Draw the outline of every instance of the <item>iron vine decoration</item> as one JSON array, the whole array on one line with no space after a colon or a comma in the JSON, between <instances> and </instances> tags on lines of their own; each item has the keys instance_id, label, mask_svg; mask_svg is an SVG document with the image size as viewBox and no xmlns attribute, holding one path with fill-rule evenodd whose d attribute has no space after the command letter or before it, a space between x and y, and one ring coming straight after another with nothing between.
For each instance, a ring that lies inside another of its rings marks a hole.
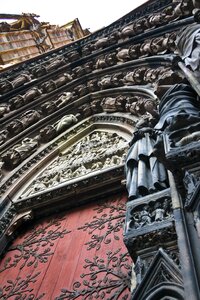
<instances>
[{"instance_id":1,"label":"iron vine decoration","mask_svg":"<svg viewBox=\"0 0 200 300\"><path fill-rule=\"evenodd\" d=\"M103 243L108 244L111 242L111 237L114 237L115 240L119 240L119 236L117 234L123 227L124 223L125 213L124 203L122 202L120 198L115 201L111 201L103 203L98 204L98 207L93 210L97 212L97 215L102 214L100 217L96 216L93 217L93 221L85 223L84 225L78 228L78 230L82 230L81 229L85 231L89 230L89 234L92 235L91 240L84 244L88 246L86 250L91 250L92 248L96 248L96 250L100 250L102 242ZM102 235L98 234L94 234L98 230L99 232L106 227L107 225L107 230ZM104 213L105 208L106 209L110 209L108 213Z\"/></svg>"},{"instance_id":2,"label":"iron vine decoration","mask_svg":"<svg viewBox=\"0 0 200 300\"><path fill-rule=\"evenodd\" d=\"M73 300L78 298L84 300L100 299L115 300L119 299L124 300L128 299L129 294L126 294L120 298L119 298L126 289L130 287L130 282L131 266L128 262L128 253L120 253L121 249L117 249L115 252L109 251L106 254L106 259L99 258L98 256L94 256L93 260L85 259L86 265L85 263L84 268L88 270L88 273L83 273L80 277L85 279L81 282L74 282L73 286L73 290L63 289L61 290L61 294L54 299L57 300L68 299Z\"/></svg>"},{"instance_id":3,"label":"iron vine decoration","mask_svg":"<svg viewBox=\"0 0 200 300\"><path fill-rule=\"evenodd\" d=\"M25 236L21 244L11 246L8 250L8 252L16 251L19 252L15 254L13 259L9 256L5 261L3 266L0 270L0 273L7 269L14 267L21 263L19 267L20 270L26 266L28 267L32 266L37 269L38 263L45 263L49 260L47 259L55 253L51 252L51 248L54 244L54 241L60 238L63 238L67 234L71 232L65 229L60 231L62 218L53 219L52 217L46 225L42 225L34 226L30 232Z\"/></svg>"}]
</instances>

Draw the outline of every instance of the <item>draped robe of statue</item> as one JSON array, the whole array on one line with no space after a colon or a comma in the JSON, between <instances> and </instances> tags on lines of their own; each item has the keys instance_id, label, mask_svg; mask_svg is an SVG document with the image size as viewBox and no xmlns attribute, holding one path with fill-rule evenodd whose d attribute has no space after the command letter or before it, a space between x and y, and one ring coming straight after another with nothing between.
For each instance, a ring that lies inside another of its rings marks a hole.
<instances>
[{"instance_id":1,"label":"draped robe of statue","mask_svg":"<svg viewBox=\"0 0 200 300\"><path fill-rule=\"evenodd\" d=\"M190 66L193 71L195 71L199 69L200 65L199 66L200 60L200 55L199 57L200 49L200 24L193 24L189 26L186 26L188 27L182 29L177 38L176 43L178 51L181 57L184 61L186 66Z\"/></svg>"},{"instance_id":2,"label":"draped robe of statue","mask_svg":"<svg viewBox=\"0 0 200 300\"><path fill-rule=\"evenodd\" d=\"M198 99L197 95L193 88L190 85L181 83L182 84L176 84L171 87L167 91L163 96L160 103L159 110L160 121L156 124L155 129L158 130L162 130L162 131L166 129L169 133L177 130L182 131L186 127L194 124L198 124L200 121L200 103Z\"/></svg>"},{"instance_id":3,"label":"draped robe of statue","mask_svg":"<svg viewBox=\"0 0 200 300\"><path fill-rule=\"evenodd\" d=\"M132 139L134 140L128 152L125 166L126 178L126 183L129 196L129 200L131 200L165 189L168 185L167 173L162 163L160 163L154 155L153 150L156 139L156 137L153 137L151 133L147 132L143 132L139 139Z\"/></svg>"}]
</instances>

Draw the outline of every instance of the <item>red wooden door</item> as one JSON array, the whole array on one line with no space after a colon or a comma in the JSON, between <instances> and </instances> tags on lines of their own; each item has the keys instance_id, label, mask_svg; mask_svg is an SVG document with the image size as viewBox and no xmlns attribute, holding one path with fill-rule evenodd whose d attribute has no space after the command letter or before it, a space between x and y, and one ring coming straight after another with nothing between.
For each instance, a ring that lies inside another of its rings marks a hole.
<instances>
[{"instance_id":1,"label":"red wooden door","mask_svg":"<svg viewBox=\"0 0 200 300\"><path fill-rule=\"evenodd\" d=\"M131 261L124 246L122 234L125 214L125 205L126 197L122 195L118 195L68 211L62 214L52 216L38 221L34 224L30 224L12 244L3 258L0 265L0 299L21 299L25 300L30 299L101 299L130 299L130 281Z\"/></svg>"}]
</instances>

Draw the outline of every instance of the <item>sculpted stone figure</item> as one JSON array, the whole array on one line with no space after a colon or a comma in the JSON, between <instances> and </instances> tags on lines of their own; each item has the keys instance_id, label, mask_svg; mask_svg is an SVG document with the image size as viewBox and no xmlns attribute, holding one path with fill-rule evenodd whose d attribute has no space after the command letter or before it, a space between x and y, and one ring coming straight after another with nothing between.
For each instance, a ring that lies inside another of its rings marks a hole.
<instances>
[{"instance_id":1,"label":"sculpted stone figure","mask_svg":"<svg viewBox=\"0 0 200 300\"><path fill-rule=\"evenodd\" d=\"M154 117L158 117L157 107L156 102L151 99L145 99L138 96L133 96L135 97L131 98L130 99L126 105L126 109L136 116L141 116L147 113L147 112L151 114Z\"/></svg>"},{"instance_id":2,"label":"sculpted stone figure","mask_svg":"<svg viewBox=\"0 0 200 300\"><path fill-rule=\"evenodd\" d=\"M127 49L119 49L117 54L116 56L119 61L127 61L133 59L137 59L140 55L140 44L136 44L136 45L131 46Z\"/></svg>"},{"instance_id":3,"label":"sculpted stone figure","mask_svg":"<svg viewBox=\"0 0 200 300\"><path fill-rule=\"evenodd\" d=\"M149 24L150 28L154 28L166 23L168 21L165 19L166 15L164 12L157 12L159 13L155 13L149 16L148 19Z\"/></svg>"},{"instance_id":4,"label":"sculpted stone figure","mask_svg":"<svg viewBox=\"0 0 200 300\"><path fill-rule=\"evenodd\" d=\"M139 217L139 221L138 219L139 224L141 227L151 223L151 214L150 214L148 205L145 205L141 211L140 210Z\"/></svg>"},{"instance_id":5,"label":"sculpted stone figure","mask_svg":"<svg viewBox=\"0 0 200 300\"><path fill-rule=\"evenodd\" d=\"M114 53L110 53L97 59L97 60L95 65L96 69L109 67L110 66L114 65L116 62L116 54Z\"/></svg>"},{"instance_id":6,"label":"sculpted stone figure","mask_svg":"<svg viewBox=\"0 0 200 300\"><path fill-rule=\"evenodd\" d=\"M186 66L190 67L191 70L196 71L200 71L200 59L199 55L200 51L200 24L193 24L184 28L183 28L177 36L176 45L180 56L184 61Z\"/></svg>"},{"instance_id":7,"label":"sculpted stone figure","mask_svg":"<svg viewBox=\"0 0 200 300\"><path fill-rule=\"evenodd\" d=\"M7 140L8 134L9 133L8 130L4 129L5 130L1 130L0 133L0 145L1 145Z\"/></svg>"},{"instance_id":8,"label":"sculpted stone figure","mask_svg":"<svg viewBox=\"0 0 200 300\"><path fill-rule=\"evenodd\" d=\"M12 81L13 88L16 88L26 83L27 81L28 83L31 79L31 76L25 73L23 73L21 74Z\"/></svg>"},{"instance_id":9,"label":"sculpted stone figure","mask_svg":"<svg viewBox=\"0 0 200 300\"><path fill-rule=\"evenodd\" d=\"M152 42L149 38L149 40L145 40L145 42L141 44L140 49L140 51L141 57L145 57L149 55L150 55L151 51L151 50L150 46Z\"/></svg>"},{"instance_id":10,"label":"sculpted stone figure","mask_svg":"<svg viewBox=\"0 0 200 300\"><path fill-rule=\"evenodd\" d=\"M177 4L173 10L172 17L173 15L173 20L176 19L177 19L183 16L187 16L191 15L192 11L194 7L192 2L194 1L180 0L181 1L174 0L173 2L177 3Z\"/></svg>"},{"instance_id":11,"label":"sculpted stone figure","mask_svg":"<svg viewBox=\"0 0 200 300\"><path fill-rule=\"evenodd\" d=\"M146 69L145 73L144 74L144 82L147 83L151 83L153 84L159 80L159 78L164 74L165 76L167 72L172 70L170 70L166 68L161 67L153 69L150 68Z\"/></svg>"},{"instance_id":12,"label":"sculpted stone figure","mask_svg":"<svg viewBox=\"0 0 200 300\"><path fill-rule=\"evenodd\" d=\"M2 104L4 103L0 104L0 118L1 118L10 111L10 109L8 105L6 104Z\"/></svg>"},{"instance_id":13,"label":"sculpted stone figure","mask_svg":"<svg viewBox=\"0 0 200 300\"><path fill-rule=\"evenodd\" d=\"M130 24L126 26L123 28L122 28L121 32L121 36L123 39L131 37L135 35L136 34L135 31L134 27L134 23Z\"/></svg>"},{"instance_id":14,"label":"sculpted stone figure","mask_svg":"<svg viewBox=\"0 0 200 300\"><path fill-rule=\"evenodd\" d=\"M29 156L37 149L38 145L38 140L36 139L28 138L24 138L21 143L16 145L2 155L2 161L4 162L6 166L15 167L25 159Z\"/></svg>"},{"instance_id":15,"label":"sculpted stone figure","mask_svg":"<svg viewBox=\"0 0 200 300\"><path fill-rule=\"evenodd\" d=\"M101 78L98 82L98 86L102 89L110 88L120 86L122 85L122 80L123 74L121 73L116 73L112 75L107 75Z\"/></svg>"},{"instance_id":16,"label":"sculpted stone figure","mask_svg":"<svg viewBox=\"0 0 200 300\"><path fill-rule=\"evenodd\" d=\"M7 129L12 135L18 133L22 131L26 128L32 125L36 122L41 118L41 116L39 112L35 110L30 110L21 115L21 117L12 121L7 125Z\"/></svg>"},{"instance_id":17,"label":"sculpted stone figure","mask_svg":"<svg viewBox=\"0 0 200 300\"><path fill-rule=\"evenodd\" d=\"M83 56L86 56L91 54L93 50L93 46L90 42L89 44L82 47L82 52Z\"/></svg>"},{"instance_id":18,"label":"sculpted stone figure","mask_svg":"<svg viewBox=\"0 0 200 300\"><path fill-rule=\"evenodd\" d=\"M132 200L158 191L167 188L168 184L168 180L167 173L162 163L160 163L154 154L154 146L157 140L157 136L152 126L154 122L153 121L151 127L144 127L151 125L148 121L146 126L145 122L140 122L140 127L138 123L137 130L134 132L132 140L129 144L130 148L128 152L125 165L126 179L126 184L130 200Z\"/></svg>"},{"instance_id":19,"label":"sculpted stone figure","mask_svg":"<svg viewBox=\"0 0 200 300\"><path fill-rule=\"evenodd\" d=\"M65 58L63 57L59 57L52 59L48 65L46 67L47 72L51 72L62 66L66 64Z\"/></svg>"},{"instance_id":20,"label":"sculpted stone figure","mask_svg":"<svg viewBox=\"0 0 200 300\"><path fill-rule=\"evenodd\" d=\"M42 112L46 115L50 114L56 111L57 109L57 105L56 107L55 101L48 101L44 103L41 105Z\"/></svg>"},{"instance_id":21,"label":"sculpted stone figure","mask_svg":"<svg viewBox=\"0 0 200 300\"><path fill-rule=\"evenodd\" d=\"M109 45L113 45L112 44L117 42L118 38L119 37L117 32L114 32L114 33L107 37L104 37L97 40L94 44L94 48L96 49L105 48L103 47L108 47Z\"/></svg>"},{"instance_id":22,"label":"sculpted stone figure","mask_svg":"<svg viewBox=\"0 0 200 300\"><path fill-rule=\"evenodd\" d=\"M142 67L141 68L137 68L133 71L127 72L123 79L123 83L126 85L130 85L141 84L143 82L145 71L146 73L146 68Z\"/></svg>"},{"instance_id":23,"label":"sculpted stone figure","mask_svg":"<svg viewBox=\"0 0 200 300\"><path fill-rule=\"evenodd\" d=\"M34 87L30 89L25 93L25 95L23 96L25 103L29 103L30 102L42 94L41 90L36 87Z\"/></svg>"},{"instance_id":24,"label":"sculpted stone figure","mask_svg":"<svg viewBox=\"0 0 200 300\"><path fill-rule=\"evenodd\" d=\"M4 80L0 82L0 94L4 94L12 90L13 88L13 86L11 82L7 80Z\"/></svg>"},{"instance_id":25,"label":"sculpted stone figure","mask_svg":"<svg viewBox=\"0 0 200 300\"><path fill-rule=\"evenodd\" d=\"M45 142L47 142L51 140L56 137L57 133L54 125L48 125L46 126L40 130L40 139L42 143Z\"/></svg>"},{"instance_id":26,"label":"sculpted stone figure","mask_svg":"<svg viewBox=\"0 0 200 300\"><path fill-rule=\"evenodd\" d=\"M91 114L92 116L93 110L92 112L91 105L88 103L86 103L82 105L78 108L78 110L82 117L83 115L85 118L90 116Z\"/></svg>"},{"instance_id":27,"label":"sculpted stone figure","mask_svg":"<svg viewBox=\"0 0 200 300\"><path fill-rule=\"evenodd\" d=\"M22 121L20 119L16 119L12 121L6 126L6 128L11 135L20 133L20 132L24 130L24 127Z\"/></svg>"},{"instance_id":28,"label":"sculpted stone figure","mask_svg":"<svg viewBox=\"0 0 200 300\"><path fill-rule=\"evenodd\" d=\"M119 61L124 61L122 62L130 60L129 48L125 49L125 48L123 49L118 49L118 54L117 52L116 56Z\"/></svg>"},{"instance_id":29,"label":"sculpted stone figure","mask_svg":"<svg viewBox=\"0 0 200 300\"><path fill-rule=\"evenodd\" d=\"M24 97L22 95L18 95L14 97L9 100L10 108L12 110L14 110L23 106L24 104Z\"/></svg>"},{"instance_id":30,"label":"sculpted stone figure","mask_svg":"<svg viewBox=\"0 0 200 300\"><path fill-rule=\"evenodd\" d=\"M47 72L46 68L44 67L46 66L40 65L35 67L31 70L31 72L34 76L38 78L39 77L44 76Z\"/></svg>"},{"instance_id":31,"label":"sculpted stone figure","mask_svg":"<svg viewBox=\"0 0 200 300\"><path fill-rule=\"evenodd\" d=\"M89 80L87 83L88 90L91 92L97 91L99 88L98 84L98 80L96 79L91 79L93 80Z\"/></svg>"},{"instance_id":32,"label":"sculpted stone figure","mask_svg":"<svg viewBox=\"0 0 200 300\"><path fill-rule=\"evenodd\" d=\"M168 52L168 51L170 52L175 51L175 44L176 34L174 33L170 33L172 34L166 34L164 38L162 37L160 37L152 39L152 41L150 45L150 51L152 55L159 54L164 54Z\"/></svg>"},{"instance_id":33,"label":"sculpted stone figure","mask_svg":"<svg viewBox=\"0 0 200 300\"><path fill-rule=\"evenodd\" d=\"M93 61L91 61L87 62L87 63L83 65L84 69L87 74L92 72L94 68L94 64Z\"/></svg>"},{"instance_id":34,"label":"sculpted stone figure","mask_svg":"<svg viewBox=\"0 0 200 300\"><path fill-rule=\"evenodd\" d=\"M91 102L91 106L90 106L93 113L98 113L102 111L101 101L98 99L96 99Z\"/></svg>"},{"instance_id":35,"label":"sculpted stone figure","mask_svg":"<svg viewBox=\"0 0 200 300\"><path fill-rule=\"evenodd\" d=\"M64 73L64 74L54 81L57 88L71 81L72 80L72 76L70 74L66 73Z\"/></svg>"},{"instance_id":36,"label":"sculpted stone figure","mask_svg":"<svg viewBox=\"0 0 200 300\"><path fill-rule=\"evenodd\" d=\"M72 52L67 53L67 57L70 62L76 61L76 60L80 59L80 55L78 51L74 50L75 51L70 51Z\"/></svg>"},{"instance_id":37,"label":"sculpted stone figure","mask_svg":"<svg viewBox=\"0 0 200 300\"><path fill-rule=\"evenodd\" d=\"M79 85L74 88L75 93L80 97L82 97L87 94L87 86L83 84Z\"/></svg>"},{"instance_id":38,"label":"sculpted stone figure","mask_svg":"<svg viewBox=\"0 0 200 300\"><path fill-rule=\"evenodd\" d=\"M40 135L39 135L41 142L47 142L51 140L57 136L59 134L68 128L72 125L78 122L78 120L75 115L71 114L70 114L62 117L61 120L52 125L48 125L41 129L40 131Z\"/></svg>"},{"instance_id":39,"label":"sculpted stone figure","mask_svg":"<svg viewBox=\"0 0 200 300\"><path fill-rule=\"evenodd\" d=\"M23 114L21 115L20 119L23 124L24 128L30 127L28 126L35 124L39 119L40 121L41 115L38 111L34 110L29 110L27 111Z\"/></svg>"},{"instance_id":40,"label":"sculpted stone figure","mask_svg":"<svg viewBox=\"0 0 200 300\"><path fill-rule=\"evenodd\" d=\"M41 84L41 88L44 93L50 93L52 91L56 89L56 83L52 80L48 80L50 81L47 81Z\"/></svg>"},{"instance_id":41,"label":"sculpted stone figure","mask_svg":"<svg viewBox=\"0 0 200 300\"><path fill-rule=\"evenodd\" d=\"M73 98L73 93L71 92L63 92L55 102L57 109L61 108L62 107L63 107L71 102L72 102Z\"/></svg>"},{"instance_id":42,"label":"sculpted stone figure","mask_svg":"<svg viewBox=\"0 0 200 300\"><path fill-rule=\"evenodd\" d=\"M62 117L60 121L59 121L55 127L56 128L56 132L59 133L68 128L73 124L74 124L78 122L78 120L75 115L71 114L67 115L66 115Z\"/></svg>"},{"instance_id":43,"label":"sculpted stone figure","mask_svg":"<svg viewBox=\"0 0 200 300\"><path fill-rule=\"evenodd\" d=\"M178 129L182 129L197 122L198 124L200 121L200 112L198 106L197 94L190 85L181 83L180 84L176 84L171 87L167 91L163 96L160 103L159 108L160 119L154 129L163 130L167 127L168 133Z\"/></svg>"},{"instance_id":44,"label":"sculpted stone figure","mask_svg":"<svg viewBox=\"0 0 200 300\"><path fill-rule=\"evenodd\" d=\"M77 67L73 69L73 73L75 78L78 77L80 77L84 75L85 74L85 70L83 66L77 66Z\"/></svg>"},{"instance_id":45,"label":"sculpted stone figure","mask_svg":"<svg viewBox=\"0 0 200 300\"><path fill-rule=\"evenodd\" d=\"M184 146L192 142L199 141L200 139L200 131L196 131L198 132L194 132L192 133L188 132L188 135L187 135L183 137L177 142L176 141L175 146L181 147L179 146ZM200 127L199 128L200 130Z\"/></svg>"},{"instance_id":46,"label":"sculpted stone figure","mask_svg":"<svg viewBox=\"0 0 200 300\"><path fill-rule=\"evenodd\" d=\"M128 98L121 96L119 96L115 98L111 97L107 97L105 98L101 101L101 105L103 109L103 111L110 112L121 111L125 111L125 106L127 99Z\"/></svg>"},{"instance_id":47,"label":"sculpted stone figure","mask_svg":"<svg viewBox=\"0 0 200 300\"><path fill-rule=\"evenodd\" d=\"M198 98L196 93L191 86L187 84L180 83L172 86L167 90L161 98L159 109L160 121L156 124L155 129L163 131L167 133L170 143L170 147L182 146L186 145L199 139L200 123L200 115ZM156 146L159 147L159 141Z\"/></svg>"},{"instance_id":48,"label":"sculpted stone figure","mask_svg":"<svg viewBox=\"0 0 200 300\"><path fill-rule=\"evenodd\" d=\"M163 208L160 202L156 202L154 206L154 211L153 213L154 219L156 222L164 220L165 211L164 206Z\"/></svg>"}]
</instances>

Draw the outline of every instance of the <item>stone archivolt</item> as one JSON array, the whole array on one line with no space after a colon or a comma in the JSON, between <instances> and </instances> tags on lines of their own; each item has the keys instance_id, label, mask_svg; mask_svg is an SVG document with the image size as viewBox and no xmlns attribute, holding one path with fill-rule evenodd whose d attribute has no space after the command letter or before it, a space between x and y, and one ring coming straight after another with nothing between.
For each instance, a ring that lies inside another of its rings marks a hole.
<instances>
[{"instance_id":1,"label":"stone archivolt","mask_svg":"<svg viewBox=\"0 0 200 300\"><path fill-rule=\"evenodd\" d=\"M53 211L59 203L59 210L74 202L78 206L83 199L89 201L105 193L116 192L121 188L121 182L125 183L128 190L127 215L124 236L124 240L133 260L141 271L136 276L137 285L133 293L132 299L148 299L148 287L145 287L145 280L155 256L158 252L160 268L151 284L155 291L166 284L173 286L176 282L171 274L178 274L180 286L182 290L182 273L193 289L198 272L191 268L196 260L189 264L191 252L197 254L199 230L199 147L198 142L200 138L199 115L199 96L190 96L190 90L199 90L199 57L195 57L199 50L199 25L190 28L188 32L192 33L188 40L184 30L180 35L179 30L193 23L192 10L196 7L196 1L178 0L153 0L118 21L90 36L33 61L15 68L12 72L4 71L0 84L0 114L2 125L0 136L2 159L0 163L3 173L0 193L4 197L2 207L12 206L9 197L14 199L14 211L5 210L2 227L4 231L19 211L46 209ZM176 258L180 254L181 275L167 256L175 251ZM128 141L131 135L130 149L125 165L126 180L122 180L122 172ZM166 292L163 298L184 299L176 294ZM181 230L182 214L187 216L183 223L190 226ZM180 197L175 197L174 182L181 193ZM30 147L32 140L36 139L36 146ZM174 272L166 272L166 268L171 266ZM167 168L174 172L175 182ZM198 21L199 15L198 10L194 19ZM187 51L188 41L192 48ZM186 297L191 294L185 290ZM29 146L24 150L25 142ZM180 233L181 243L177 237ZM30 113L29 118L23 117Z\"/></svg>"}]
</instances>

